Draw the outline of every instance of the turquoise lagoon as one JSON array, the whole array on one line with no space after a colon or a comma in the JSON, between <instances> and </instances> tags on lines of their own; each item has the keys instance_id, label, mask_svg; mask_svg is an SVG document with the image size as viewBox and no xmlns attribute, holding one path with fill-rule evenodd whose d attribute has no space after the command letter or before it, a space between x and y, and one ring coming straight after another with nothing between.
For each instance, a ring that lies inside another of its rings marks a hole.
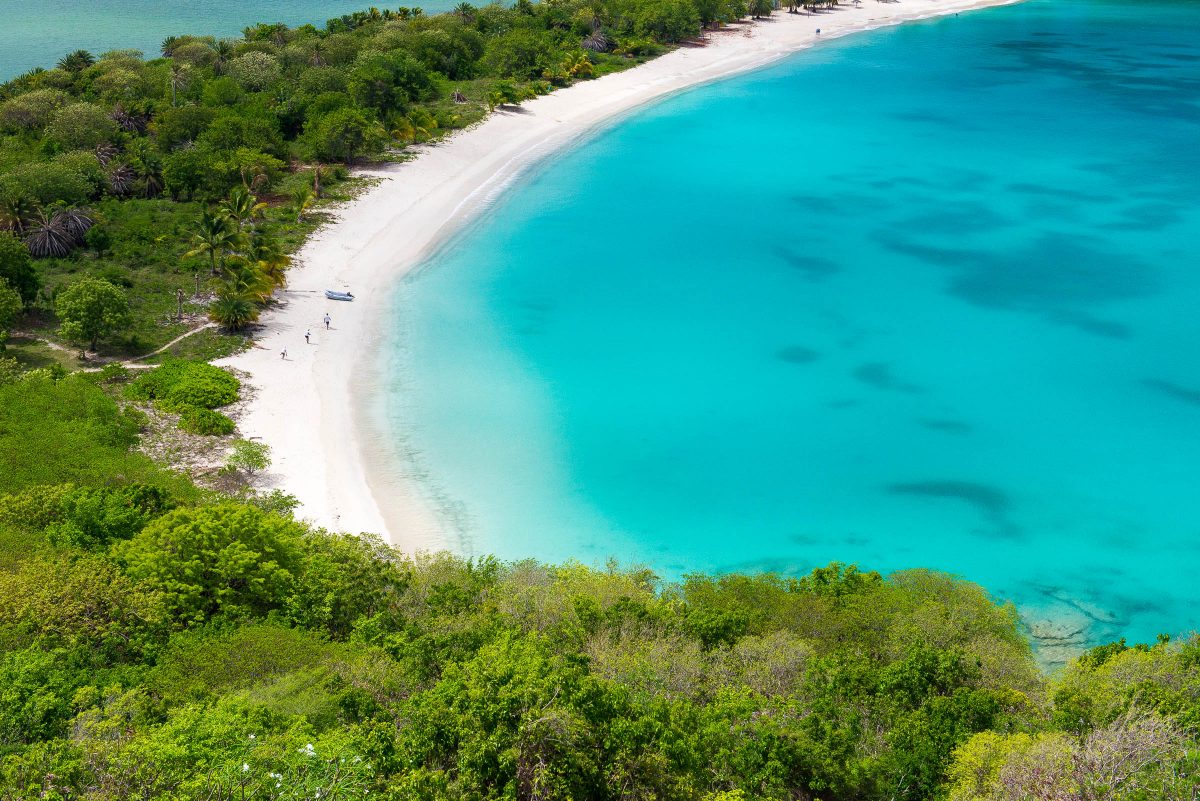
<instances>
[{"instance_id":1,"label":"turquoise lagoon","mask_svg":"<svg viewBox=\"0 0 1200 801\"><path fill-rule=\"evenodd\" d=\"M837 559L885 571L919 566L959 573L1031 612L1087 616L1092 640L1190 630L1200 624L1195 579L1200 560L1200 3L1037 0L833 41L763 71L689 91L612 124L527 177L397 290L383 418L400 469L418 474L457 532L450 546L469 554L643 563L672 578L690 571L772 571L794 575Z\"/></svg>"},{"instance_id":2,"label":"turquoise lagoon","mask_svg":"<svg viewBox=\"0 0 1200 801\"><path fill-rule=\"evenodd\" d=\"M163 38L184 34L238 37L244 27L261 22L297 25L309 23L323 26L327 19L365 8L371 4L365 0L250 0L53 0L30 2L24 0L0 0L0 82L36 67L52 67L64 54L82 47L98 54L113 49L139 49L149 57L156 57ZM413 3L428 12L446 11L456 4L449 0L432 0L426 3Z\"/></svg>"}]
</instances>

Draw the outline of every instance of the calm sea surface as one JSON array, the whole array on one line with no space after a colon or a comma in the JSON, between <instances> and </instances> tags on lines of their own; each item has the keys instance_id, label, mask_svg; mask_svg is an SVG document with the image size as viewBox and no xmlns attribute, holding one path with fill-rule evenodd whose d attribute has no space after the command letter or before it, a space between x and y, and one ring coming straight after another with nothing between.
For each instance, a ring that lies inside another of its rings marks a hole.
<instances>
[{"instance_id":1,"label":"calm sea surface","mask_svg":"<svg viewBox=\"0 0 1200 801\"><path fill-rule=\"evenodd\" d=\"M150 58L158 55L160 44L167 36L180 34L238 36L248 24L281 22L291 25L310 23L322 26L327 19L371 6L368 0L43 0L0 0L0 82L36 67L50 67L66 53L83 47L97 54L114 49L140 49ZM416 4L428 12L444 11L456 4L448 0L432 0Z\"/></svg>"},{"instance_id":2,"label":"calm sea surface","mask_svg":"<svg viewBox=\"0 0 1200 801\"><path fill-rule=\"evenodd\" d=\"M1200 627L1200 116L1200 3L1035 0L1029 3L831 41L773 68L685 93L613 125L531 175L398 291L386 419L401 467L422 474L429 492L459 527L462 552L560 560L643 562L670 576L692 571L772 570L790 575L837 559L884 571L920 565L959 573L1030 611L1074 615L1091 623L1089 638L1146 637Z\"/></svg>"}]
</instances>

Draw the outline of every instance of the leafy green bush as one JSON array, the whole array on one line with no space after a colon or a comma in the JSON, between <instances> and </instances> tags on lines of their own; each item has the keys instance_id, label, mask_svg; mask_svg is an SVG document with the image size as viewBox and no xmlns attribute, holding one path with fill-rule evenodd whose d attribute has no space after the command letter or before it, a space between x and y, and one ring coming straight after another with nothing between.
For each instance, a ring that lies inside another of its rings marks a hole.
<instances>
[{"instance_id":1,"label":"leafy green bush","mask_svg":"<svg viewBox=\"0 0 1200 801\"><path fill-rule=\"evenodd\" d=\"M181 429L189 433L208 436L218 436L231 434L235 428L235 422L225 415L208 409L200 408L192 408L182 413L179 425Z\"/></svg>"},{"instance_id":2,"label":"leafy green bush","mask_svg":"<svg viewBox=\"0 0 1200 801\"><path fill-rule=\"evenodd\" d=\"M240 381L225 370L206 363L180 360L170 360L159 367L140 376L130 384L127 391L128 396L136 400L155 401L163 408L169 411L187 412L193 409L214 409L237 401Z\"/></svg>"},{"instance_id":3,"label":"leafy green bush","mask_svg":"<svg viewBox=\"0 0 1200 801\"><path fill-rule=\"evenodd\" d=\"M216 617L241 618L264 614L284 603L298 567L303 527L292 521L249 506L227 503L194 509L174 509L141 530L135 537L117 546L113 552L131 578L160 593L166 609L178 623L201 623Z\"/></svg>"},{"instance_id":4,"label":"leafy green bush","mask_svg":"<svg viewBox=\"0 0 1200 801\"><path fill-rule=\"evenodd\" d=\"M349 655L349 649L331 645L317 633L267 624L249 624L230 630L201 629L176 635L158 661L149 682L160 696L181 699L251 687L292 671L327 664L342 654Z\"/></svg>"},{"instance_id":5,"label":"leafy green bush","mask_svg":"<svg viewBox=\"0 0 1200 801\"><path fill-rule=\"evenodd\" d=\"M208 365L197 364L196 366L209 367L208 371L193 370L172 388L163 400L163 407L171 410L182 410L192 408L212 409L230 404L237 400L240 382L229 374Z\"/></svg>"},{"instance_id":6,"label":"leafy green bush","mask_svg":"<svg viewBox=\"0 0 1200 801\"><path fill-rule=\"evenodd\" d=\"M101 486L164 476L149 458L131 449L137 440L139 426L136 418L122 410L93 382L74 376L57 379L46 375L27 377L15 383L0 385L0 492L22 491L32 485L71 482L87 486Z\"/></svg>"}]
</instances>

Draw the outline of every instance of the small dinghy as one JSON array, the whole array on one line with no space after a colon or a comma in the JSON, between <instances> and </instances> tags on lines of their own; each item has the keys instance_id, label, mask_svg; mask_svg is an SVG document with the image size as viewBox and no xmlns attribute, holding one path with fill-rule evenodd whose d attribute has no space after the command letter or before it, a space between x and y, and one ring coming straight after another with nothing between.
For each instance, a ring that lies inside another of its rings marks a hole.
<instances>
[{"instance_id":1,"label":"small dinghy","mask_svg":"<svg viewBox=\"0 0 1200 801\"><path fill-rule=\"evenodd\" d=\"M324 294L329 299L343 301L354 301L354 295L349 292L342 292L327 289Z\"/></svg>"}]
</instances>

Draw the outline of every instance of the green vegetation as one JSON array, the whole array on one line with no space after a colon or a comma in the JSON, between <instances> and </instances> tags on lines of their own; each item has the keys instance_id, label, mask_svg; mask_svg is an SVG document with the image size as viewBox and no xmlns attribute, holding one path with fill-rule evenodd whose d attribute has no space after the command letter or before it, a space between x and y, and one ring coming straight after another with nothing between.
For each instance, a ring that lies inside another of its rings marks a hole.
<instances>
[{"instance_id":1,"label":"green vegetation","mask_svg":"<svg viewBox=\"0 0 1200 801\"><path fill-rule=\"evenodd\" d=\"M129 321L129 305L124 293L114 285L104 279L84 278L67 287L56 296L55 311L61 323L60 334L68 341L89 344L92 350L96 349L99 339L121 329Z\"/></svg>"},{"instance_id":2,"label":"green vegetation","mask_svg":"<svg viewBox=\"0 0 1200 801\"><path fill-rule=\"evenodd\" d=\"M133 452L139 422L113 401L123 369L88 376L10 375L0 393L0 680L0 799L388 798L393 799L889 799L966 801L1190 799L1200 781L1200 641L1096 648L1052 680L1039 673L1012 607L996 604L976 585L926 570L881 575L835 564L802 577L694 575L667 585L645 570L467 560L448 555L402 556L375 539L316 531L290 518L293 501L281 495L230 497L200 491ZM236 394L234 379L206 365L172 362L127 384L120 393L160 403L214 403Z\"/></svg>"},{"instance_id":3,"label":"green vegetation","mask_svg":"<svg viewBox=\"0 0 1200 801\"><path fill-rule=\"evenodd\" d=\"M205 491L136 450L153 409L180 415L180 428L198 434L232 434L233 422L217 411L238 399L239 381L212 365L168 357L154 370L67 374L56 351L20 335L0 355L0 801L91 799L557 799L958 801L1194 799L1200 776L1200 640L1097 647L1053 679L1039 672L1012 606L996 604L976 585L925 570L882 575L835 563L803 577L695 575L667 584L646 570L400 555L376 539L321 532L293 519L294 497ZM451 14L431 18L410 9L350 15L316 27L255 26L236 42L184 36L164 41L162 59L78 51L0 88L0 340L14 325L90 347L135 354L181 333L207 314L231 332L250 324L283 278L288 254L314 225L313 205L347 175L340 165L471 123L490 109L621 68L712 25L771 10L737 0L519 1L514 7L461 5ZM254 474L270 464L265 444L238 439L225 458L229 474ZM242 340L205 331L183 346L207 358Z\"/></svg>"},{"instance_id":4,"label":"green vegetation","mask_svg":"<svg viewBox=\"0 0 1200 801\"><path fill-rule=\"evenodd\" d=\"M226 468L231 471L243 471L251 475L270 466L269 447L264 443L241 439L235 442L226 463Z\"/></svg>"},{"instance_id":5,"label":"green vegetation","mask_svg":"<svg viewBox=\"0 0 1200 801\"><path fill-rule=\"evenodd\" d=\"M142 373L126 387L125 396L136 401L152 402L161 410L180 415L179 428L190 433L204 435L225 435L233 433L235 426L230 418L214 410L237 401L240 387L239 380L223 369L201 362L168 359L161 366Z\"/></svg>"},{"instance_id":6,"label":"green vegetation","mask_svg":"<svg viewBox=\"0 0 1200 801\"><path fill-rule=\"evenodd\" d=\"M366 159L388 159L408 144L427 141L472 123L496 107L515 104L565 85L627 68L708 27L735 21L750 13L744 0L572 0L534 4L523 0L512 7L461 5L452 13L426 17L419 9L372 10L329 20L324 27L263 25L247 28L240 40L171 36L153 59L128 51L67 54L53 70L34 70L0 86L0 277L22 297L25 319L0 318L0 331L14 327L118 355L139 356L161 346L208 316L233 335L253 324L283 278L289 254L320 221L314 205L348 196L336 187L348 177L345 166ZM109 289L101 311L99 283L104 280L124 296L128 312ZM232 351L242 340L232 335L215 348L216 353ZM91 311L81 311L78 295L87 294Z\"/></svg>"}]
</instances>

